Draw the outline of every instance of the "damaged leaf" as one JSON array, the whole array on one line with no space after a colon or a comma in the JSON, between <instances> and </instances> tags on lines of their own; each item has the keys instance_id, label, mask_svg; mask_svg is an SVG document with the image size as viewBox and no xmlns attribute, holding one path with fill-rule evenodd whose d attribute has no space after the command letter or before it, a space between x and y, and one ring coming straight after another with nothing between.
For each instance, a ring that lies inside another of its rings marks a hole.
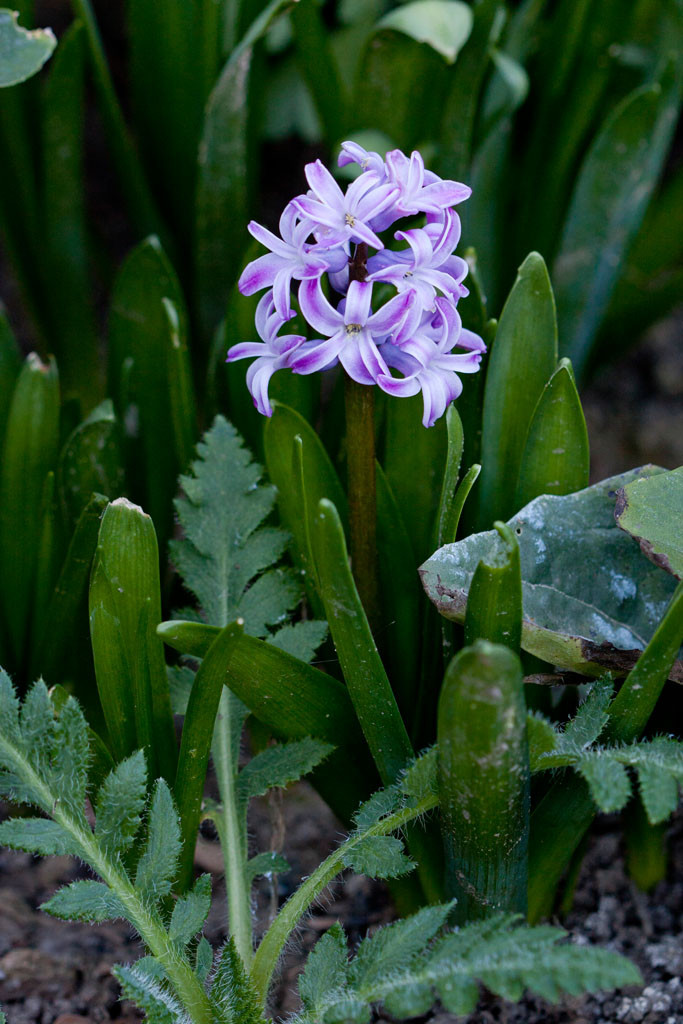
<instances>
[{"instance_id":1,"label":"damaged leaf","mask_svg":"<svg viewBox=\"0 0 683 1024\"><path fill-rule=\"evenodd\" d=\"M51 29L28 30L18 25L18 12L7 9L0 9L0 87L8 87L24 81L39 71L52 53L56 45L57 41Z\"/></svg>"},{"instance_id":2,"label":"damaged leaf","mask_svg":"<svg viewBox=\"0 0 683 1024\"><path fill-rule=\"evenodd\" d=\"M522 648L559 668L588 675L601 675L606 667L618 674L630 670L652 635L673 594L676 581L651 563L616 524L613 515L618 492L638 479L655 479L666 472L652 465L607 479L572 495L543 495L526 506L508 522L518 538L521 560L523 600ZM490 561L500 540L496 531L486 531L442 547L419 569L426 593L444 617L463 623L472 576L482 558ZM683 661L675 661L669 677L683 683Z\"/></svg>"},{"instance_id":3,"label":"damaged leaf","mask_svg":"<svg viewBox=\"0 0 683 1024\"><path fill-rule=\"evenodd\" d=\"M619 490L615 510L615 519L618 526L637 541L646 557L660 567L679 579L683 579L683 466L675 470L658 474L654 477L640 476Z\"/></svg>"}]
</instances>

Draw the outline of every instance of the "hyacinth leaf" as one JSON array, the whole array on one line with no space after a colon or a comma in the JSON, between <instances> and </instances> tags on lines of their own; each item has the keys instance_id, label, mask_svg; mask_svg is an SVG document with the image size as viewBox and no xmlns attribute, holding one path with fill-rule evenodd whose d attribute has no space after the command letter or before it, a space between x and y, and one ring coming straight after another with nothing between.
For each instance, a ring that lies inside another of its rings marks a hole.
<instances>
[{"instance_id":1,"label":"hyacinth leaf","mask_svg":"<svg viewBox=\"0 0 683 1024\"><path fill-rule=\"evenodd\" d=\"M152 517L162 546L172 529L172 504L178 473L186 469L178 449L169 378L171 372L177 372L177 359L170 357L177 347L174 339L180 339L181 350L187 329L183 298L178 279L157 238L151 237L140 244L125 260L114 282L110 319L109 385L120 422L127 425L127 450L128 476L142 496L142 504ZM177 325L172 332L165 299L171 303L177 314Z\"/></svg>"},{"instance_id":2,"label":"hyacinth leaf","mask_svg":"<svg viewBox=\"0 0 683 1024\"><path fill-rule=\"evenodd\" d=\"M585 420L569 360L563 358L540 396L530 424L522 456L515 501L516 508L520 508L542 494L567 494L584 489L589 483L589 442Z\"/></svg>"},{"instance_id":3,"label":"hyacinth leaf","mask_svg":"<svg viewBox=\"0 0 683 1024\"><path fill-rule=\"evenodd\" d=\"M103 495L93 494L81 513L74 529L66 555L45 613L43 626L36 640L34 675L40 673L52 685L57 683L63 666L79 629L79 620L87 592L91 565L96 548L101 519L108 502ZM83 614L83 626L87 631L87 620Z\"/></svg>"},{"instance_id":4,"label":"hyacinth leaf","mask_svg":"<svg viewBox=\"0 0 683 1024\"><path fill-rule=\"evenodd\" d=\"M529 427L538 401L557 364L557 331L553 295L545 263L539 254L531 253L520 267L516 281L504 306L489 359L485 388L482 425L481 474L478 487L480 528L488 525L495 519L507 520L515 511L515 489Z\"/></svg>"},{"instance_id":5,"label":"hyacinth leaf","mask_svg":"<svg viewBox=\"0 0 683 1024\"><path fill-rule=\"evenodd\" d=\"M21 367L21 359L19 349L8 321L2 304L0 301L0 451L4 442L5 430L12 395Z\"/></svg>"},{"instance_id":6,"label":"hyacinth leaf","mask_svg":"<svg viewBox=\"0 0 683 1024\"><path fill-rule=\"evenodd\" d=\"M168 325L167 346L167 368L170 409L173 432L173 446L177 456L179 465L184 468L189 465L197 435L197 415L186 331L181 310L168 298L164 296L162 304Z\"/></svg>"},{"instance_id":7,"label":"hyacinth leaf","mask_svg":"<svg viewBox=\"0 0 683 1024\"><path fill-rule=\"evenodd\" d=\"M318 503L312 526L312 545L318 579L327 619L350 697L384 785L390 785L413 756L412 747L369 627L349 566L342 524L335 506L326 498Z\"/></svg>"},{"instance_id":8,"label":"hyacinth leaf","mask_svg":"<svg viewBox=\"0 0 683 1024\"><path fill-rule=\"evenodd\" d=\"M637 541L644 554L653 562L679 579L683 579L683 540L680 527L680 518L683 507L683 466L675 470L652 477L634 480L619 492L615 512L615 518L618 526Z\"/></svg>"},{"instance_id":9,"label":"hyacinth leaf","mask_svg":"<svg viewBox=\"0 0 683 1024\"><path fill-rule=\"evenodd\" d=\"M500 539L485 559L481 559L474 572L468 593L465 623L465 644L470 645L480 639L504 645L516 654L520 652L522 627L522 585L519 546L514 532L505 524L498 522L493 525Z\"/></svg>"},{"instance_id":10,"label":"hyacinth leaf","mask_svg":"<svg viewBox=\"0 0 683 1024\"><path fill-rule=\"evenodd\" d=\"M33 592L37 553L43 517L42 501L47 474L54 466L58 433L59 405L59 387L57 369L54 360L45 365L34 353L25 361L16 384L9 409L0 475L0 563L3 567L2 601L9 645L15 663L19 663L23 655L29 627L29 617Z\"/></svg>"},{"instance_id":11,"label":"hyacinth leaf","mask_svg":"<svg viewBox=\"0 0 683 1024\"><path fill-rule=\"evenodd\" d=\"M471 32L473 22L472 9L466 4L457 0L414 0L392 11L380 20L379 27L394 29L409 36L418 42L426 43L442 55L449 64L453 64Z\"/></svg>"},{"instance_id":12,"label":"hyacinth leaf","mask_svg":"<svg viewBox=\"0 0 683 1024\"><path fill-rule=\"evenodd\" d=\"M58 469L58 487L60 502L66 522L75 524L94 492L112 499L119 497L124 485L121 445L121 431L116 419L112 402L108 398L95 408L92 412L71 434L61 452Z\"/></svg>"},{"instance_id":13,"label":"hyacinth leaf","mask_svg":"<svg viewBox=\"0 0 683 1024\"><path fill-rule=\"evenodd\" d=\"M594 337L618 279L625 254L641 223L670 145L677 120L681 89L680 77L674 65L669 64L660 82L639 88L625 98L610 115L585 158L573 194L559 250L553 269L563 353L570 357L581 380L586 369Z\"/></svg>"},{"instance_id":14,"label":"hyacinth leaf","mask_svg":"<svg viewBox=\"0 0 683 1024\"><path fill-rule=\"evenodd\" d=\"M8 87L24 81L37 73L49 58L56 47L57 41L51 29L38 29L29 31L18 24L18 13L7 9L0 9L0 87Z\"/></svg>"},{"instance_id":15,"label":"hyacinth leaf","mask_svg":"<svg viewBox=\"0 0 683 1024\"><path fill-rule=\"evenodd\" d=\"M614 514L616 492L636 479L657 476L663 470L652 466L607 479L572 495L538 497L507 522L518 540L521 560L523 602L522 649L562 669L598 676L608 668L622 674L631 669L653 634L673 594L676 580L646 559L634 542L615 525ZM446 618L464 622L468 590L476 567L497 540L494 531L487 531L442 548L419 569L427 595ZM670 677L683 681L683 664L678 660L671 669Z\"/></svg>"},{"instance_id":16,"label":"hyacinth leaf","mask_svg":"<svg viewBox=\"0 0 683 1024\"><path fill-rule=\"evenodd\" d=\"M435 524L434 541L436 548L455 540L462 506L457 497L457 489L464 446L464 435L462 422L455 405L451 404L448 408L446 414L447 448L440 498Z\"/></svg>"},{"instance_id":17,"label":"hyacinth leaf","mask_svg":"<svg viewBox=\"0 0 683 1024\"><path fill-rule=\"evenodd\" d=\"M411 398L392 398L388 399L383 466L388 482L404 521L418 562L425 557L431 545L434 513L439 504L448 442L446 423L443 417L427 430L421 427L422 400L419 395ZM420 471L415 473L415 466L420 466Z\"/></svg>"},{"instance_id":18,"label":"hyacinth leaf","mask_svg":"<svg viewBox=\"0 0 683 1024\"><path fill-rule=\"evenodd\" d=\"M418 677L419 650L415 625L419 621L421 600L419 581L416 571L416 559L404 522L381 466L376 462L377 540L379 563L379 579L382 598L381 610L382 620L382 645L390 669L389 673L400 706L405 713L412 706Z\"/></svg>"},{"instance_id":19,"label":"hyacinth leaf","mask_svg":"<svg viewBox=\"0 0 683 1024\"><path fill-rule=\"evenodd\" d=\"M308 87L328 140L337 140L345 136L348 119L347 108L349 99L336 57L330 43L330 35L323 20L317 0L300 0L293 7L290 17L295 37L297 61Z\"/></svg>"},{"instance_id":20,"label":"hyacinth leaf","mask_svg":"<svg viewBox=\"0 0 683 1024\"><path fill-rule=\"evenodd\" d=\"M448 666L439 699L438 739L439 794L444 826L447 895L458 900L455 911L459 924L500 911L527 912L527 857L529 826L529 765L522 669L518 656L506 647L479 640L474 646L464 648Z\"/></svg>"},{"instance_id":21,"label":"hyacinth leaf","mask_svg":"<svg viewBox=\"0 0 683 1024\"><path fill-rule=\"evenodd\" d=\"M176 744L162 644L154 631L161 618L158 547L152 519L139 508L122 497L111 503L102 517L90 585L89 601L91 638L98 689L116 760L122 759L140 747L145 748L152 777L159 772L170 782L175 776Z\"/></svg>"},{"instance_id":22,"label":"hyacinth leaf","mask_svg":"<svg viewBox=\"0 0 683 1024\"><path fill-rule=\"evenodd\" d=\"M303 575L307 593L317 614L322 614L321 600L315 584L313 560L310 548L310 520L312 512L323 497L331 500L339 510L344 522L347 518L346 497L336 472L317 434L298 412L274 401L274 414L264 424L264 449L269 478L277 488L278 507L282 523L292 535L295 563Z\"/></svg>"}]
</instances>

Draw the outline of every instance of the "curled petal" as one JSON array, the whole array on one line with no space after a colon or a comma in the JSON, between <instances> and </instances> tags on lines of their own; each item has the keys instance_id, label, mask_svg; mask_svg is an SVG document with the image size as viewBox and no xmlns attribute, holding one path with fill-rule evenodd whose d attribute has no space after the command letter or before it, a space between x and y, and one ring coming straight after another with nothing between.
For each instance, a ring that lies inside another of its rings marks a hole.
<instances>
[{"instance_id":1,"label":"curled petal","mask_svg":"<svg viewBox=\"0 0 683 1024\"><path fill-rule=\"evenodd\" d=\"M442 180L426 185L421 192L421 199L424 203L423 210L436 210L453 206L468 199L472 191L470 187L464 184L448 180Z\"/></svg>"},{"instance_id":2,"label":"curled petal","mask_svg":"<svg viewBox=\"0 0 683 1024\"><path fill-rule=\"evenodd\" d=\"M299 303L303 315L310 325L317 331L329 337L338 332L343 323L343 317L338 311L334 309L323 294L320 279L309 279L302 281L299 290Z\"/></svg>"},{"instance_id":3,"label":"curled petal","mask_svg":"<svg viewBox=\"0 0 683 1024\"><path fill-rule=\"evenodd\" d=\"M248 226L249 233L265 247L282 258L288 258L291 253L290 247L286 242L279 238L273 233L255 221L251 221Z\"/></svg>"},{"instance_id":4,"label":"curled petal","mask_svg":"<svg viewBox=\"0 0 683 1024\"><path fill-rule=\"evenodd\" d=\"M345 324L356 324L365 325L369 318L372 294L372 282L351 281L348 288L343 317Z\"/></svg>"},{"instance_id":5,"label":"curled petal","mask_svg":"<svg viewBox=\"0 0 683 1024\"><path fill-rule=\"evenodd\" d=\"M379 375L377 379L377 383L382 390L391 395L402 397L407 397L415 395L420 391L420 385L415 377L394 378L388 375Z\"/></svg>"},{"instance_id":6,"label":"curled petal","mask_svg":"<svg viewBox=\"0 0 683 1024\"><path fill-rule=\"evenodd\" d=\"M345 200L341 189L330 172L319 159L305 166L305 175L311 189L319 200L323 203L338 210L343 208Z\"/></svg>"},{"instance_id":7,"label":"curled petal","mask_svg":"<svg viewBox=\"0 0 683 1024\"><path fill-rule=\"evenodd\" d=\"M227 355L226 362L231 362L245 358L261 357L268 353L268 346L262 342L243 342L232 346L228 351Z\"/></svg>"},{"instance_id":8,"label":"curled petal","mask_svg":"<svg viewBox=\"0 0 683 1024\"><path fill-rule=\"evenodd\" d=\"M291 369L296 373L307 375L327 368L337 359L346 341L346 332L339 332L329 339L314 342L309 345L302 346L301 350L290 362Z\"/></svg>"},{"instance_id":9,"label":"curled petal","mask_svg":"<svg viewBox=\"0 0 683 1024\"><path fill-rule=\"evenodd\" d=\"M268 253L251 262L246 266L239 279L238 284L239 291L245 296L249 296L262 289L272 286L278 271L284 266L282 257L273 253Z\"/></svg>"}]
</instances>

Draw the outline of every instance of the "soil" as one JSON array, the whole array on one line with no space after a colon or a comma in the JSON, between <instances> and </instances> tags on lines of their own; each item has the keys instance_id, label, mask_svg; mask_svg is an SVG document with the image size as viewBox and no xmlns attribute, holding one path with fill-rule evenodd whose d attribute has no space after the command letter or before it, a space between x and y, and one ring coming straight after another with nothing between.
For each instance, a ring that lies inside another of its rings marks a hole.
<instances>
[{"instance_id":1,"label":"soil","mask_svg":"<svg viewBox=\"0 0 683 1024\"><path fill-rule=\"evenodd\" d=\"M640 893L626 876L616 819L598 819L580 875L574 907L564 923L573 941L617 950L637 962L645 982L644 987L568 1000L555 1007L531 997L513 1006L484 993L477 1011L458 1024L683 1024L683 819L681 815L670 832L670 880L660 883L650 894ZM118 985L109 972L113 963L134 961L142 952L126 924L118 923L92 926L56 921L37 909L57 886L83 875L83 868L69 858L38 859L22 853L0 852L0 1000L10 1024L94 1024L116 1020L121 1024L134 1024L140 1019L132 1005L118 1000ZM277 879L275 891L265 881L256 893L257 928L264 931L275 903L282 904L301 877L309 874L337 842L342 830L327 807L305 783L293 787L284 798L258 801L249 826L256 849L277 846L284 835L284 852L293 870ZM392 906L384 884L350 874L335 883L298 930L283 960L271 1010L278 1018L297 1010L296 978L311 947L336 920L341 918L353 947L366 932L392 919ZM217 843L203 839L198 846L197 868L214 872L214 902L205 933L215 947L225 939L225 904ZM456 1018L436 1010L429 1018L435 1024L455 1024Z\"/></svg>"}]
</instances>

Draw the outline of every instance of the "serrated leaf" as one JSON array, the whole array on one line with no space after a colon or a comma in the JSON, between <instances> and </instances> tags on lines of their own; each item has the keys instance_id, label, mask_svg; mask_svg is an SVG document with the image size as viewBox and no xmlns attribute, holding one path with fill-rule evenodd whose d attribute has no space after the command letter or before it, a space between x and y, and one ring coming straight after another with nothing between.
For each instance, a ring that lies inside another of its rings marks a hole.
<instances>
[{"instance_id":1,"label":"serrated leaf","mask_svg":"<svg viewBox=\"0 0 683 1024\"><path fill-rule=\"evenodd\" d=\"M210 993L212 1003L218 1010L222 1019L239 1022L239 1024L263 1024L263 1016L254 992L252 982L246 972L241 958L231 937L222 948Z\"/></svg>"},{"instance_id":2,"label":"serrated leaf","mask_svg":"<svg viewBox=\"0 0 683 1024\"><path fill-rule=\"evenodd\" d=\"M333 745L309 737L303 739L269 747L251 759L239 774L237 785L239 798L246 801L253 797L265 794L270 789L276 787L284 787L306 775L334 750Z\"/></svg>"},{"instance_id":3,"label":"serrated leaf","mask_svg":"<svg viewBox=\"0 0 683 1024\"><path fill-rule=\"evenodd\" d=\"M605 813L609 813L622 809L629 800L631 793L631 784L626 770L622 764L609 758L602 757L598 752L584 754L578 762L577 769L588 784L593 798L600 809Z\"/></svg>"},{"instance_id":4,"label":"serrated leaf","mask_svg":"<svg viewBox=\"0 0 683 1024\"><path fill-rule=\"evenodd\" d=\"M183 946L188 944L191 940L202 928L210 909L211 903L211 875L205 874L197 879L192 890L177 900L173 909L169 930L170 938Z\"/></svg>"},{"instance_id":5,"label":"serrated leaf","mask_svg":"<svg viewBox=\"0 0 683 1024\"><path fill-rule=\"evenodd\" d=\"M315 620L304 620L288 625L282 626L270 639L272 645L307 663L312 662L317 651L327 637L328 627L326 622Z\"/></svg>"},{"instance_id":6,"label":"serrated leaf","mask_svg":"<svg viewBox=\"0 0 683 1024\"><path fill-rule=\"evenodd\" d=\"M5 846L11 849L22 850L44 856L53 855L61 856L79 854L72 837L55 822L50 820L37 818L18 818L6 820L0 823L0 845Z\"/></svg>"},{"instance_id":7,"label":"serrated leaf","mask_svg":"<svg viewBox=\"0 0 683 1024\"><path fill-rule=\"evenodd\" d=\"M157 899L169 893L177 870L181 847L180 830L177 813L170 791L164 780L158 780L154 792L148 819L147 838L136 872L135 887Z\"/></svg>"},{"instance_id":8,"label":"serrated leaf","mask_svg":"<svg viewBox=\"0 0 683 1024\"><path fill-rule=\"evenodd\" d=\"M353 821L359 830L366 830L399 807L400 799L400 790L398 785L393 785L380 790L375 793L357 809L353 817Z\"/></svg>"},{"instance_id":9,"label":"serrated leaf","mask_svg":"<svg viewBox=\"0 0 683 1024\"><path fill-rule=\"evenodd\" d=\"M63 919L100 923L105 921L126 918L126 910L118 897L105 883L91 880L81 880L73 883L58 890L46 903L42 904L41 909L54 916Z\"/></svg>"},{"instance_id":10,"label":"serrated leaf","mask_svg":"<svg viewBox=\"0 0 683 1024\"><path fill-rule=\"evenodd\" d=\"M424 908L415 914L379 929L371 936L363 940L351 965L349 977L351 986L366 989L372 987L396 970L408 971L412 962L419 958L428 944L445 924L454 903L449 903Z\"/></svg>"},{"instance_id":11,"label":"serrated leaf","mask_svg":"<svg viewBox=\"0 0 683 1024\"><path fill-rule=\"evenodd\" d=\"M115 965L111 971L120 983L124 997L133 1000L139 1008L145 1012L147 1024L185 1024L187 1018L180 1003L155 979L135 964L129 966L125 965Z\"/></svg>"},{"instance_id":12,"label":"serrated leaf","mask_svg":"<svg viewBox=\"0 0 683 1024\"><path fill-rule=\"evenodd\" d=\"M432 794L436 793L438 788L437 774L438 758L438 749L434 746L416 759L407 769L400 784L400 790L407 797L417 802Z\"/></svg>"},{"instance_id":13,"label":"serrated leaf","mask_svg":"<svg viewBox=\"0 0 683 1024\"><path fill-rule=\"evenodd\" d=\"M129 847L138 831L146 798L147 773L144 752L138 751L118 765L105 779L98 793L96 808L96 826L95 833L109 856L116 857L124 853Z\"/></svg>"},{"instance_id":14,"label":"serrated leaf","mask_svg":"<svg viewBox=\"0 0 683 1024\"><path fill-rule=\"evenodd\" d=\"M51 780L53 789L61 803L68 808L74 818L84 820L84 808L90 760L88 726L81 708L73 697L69 698L61 709L54 728L54 752L52 762Z\"/></svg>"},{"instance_id":15,"label":"serrated leaf","mask_svg":"<svg viewBox=\"0 0 683 1024\"><path fill-rule=\"evenodd\" d=\"M337 922L318 941L307 959L305 967L298 981L298 989L303 1005L310 1014L316 1016L331 990L342 990L346 984L348 969L348 955L346 937L341 924Z\"/></svg>"},{"instance_id":16,"label":"serrated leaf","mask_svg":"<svg viewBox=\"0 0 683 1024\"><path fill-rule=\"evenodd\" d=\"M262 875L268 877L274 874L289 872L290 868L288 861L279 853L272 851L268 851L256 855L248 860L246 866L246 876L247 884L251 884L255 878Z\"/></svg>"},{"instance_id":17,"label":"serrated leaf","mask_svg":"<svg viewBox=\"0 0 683 1024\"><path fill-rule=\"evenodd\" d=\"M671 599L677 582L646 559L629 537L616 527L613 516L617 490L639 477L652 477L664 471L653 465L610 478L569 496L539 496L507 523L517 535L521 557L523 600L522 648L561 668L597 676L608 669L623 673L631 668L656 629ZM468 591L476 565L487 554L496 538L491 530L440 548L420 569L425 590L443 616L463 622ZM679 660L673 664L669 677L683 680L683 663Z\"/></svg>"},{"instance_id":18,"label":"serrated leaf","mask_svg":"<svg viewBox=\"0 0 683 1024\"><path fill-rule=\"evenodd\" d=\"M640 795L650 824L655 825L667 820L677 807L679 798L679 781L667 771L657 766L644 764L637 768Z\"/></svg>"},{"instance_id":19,"label":"serrated leaf","mask_svg":"<svg viewBox=\"0 0 683 1024\"><path fill-rule=\"evenodd\" d=\"M406 874L414 869L415 863L405 855L403 842L398 838L391 836L366 836L344 853L343 858L344 865L352 869L359 874L363 874L373 878L396 878Z\"/></svg>"},{"instance_id":20,"label":"serrated leaf","mask_svg":"<svg viewBox=\"0 0 683 1024\"><path fill-rule=\"evenodd\" d=\"M596 741L602 732L608 720L608 710L613 694L614 688L613 683L609 676L595 682L592 687L588 696L579 707L575 715L565 727L558 744L558 750L567 751L584 749Z\"/></svg>"},{"instance_id":21,"label":"serrated leaf","mask_svg":"<svg viewBox=\"0 0 683 1024\"><path fill-rule=\"evenodd\" d=\"M0 8L0 87L8 87L22 82L38 72L51 55L57 43L56 39L51 29L28 30L18 25L18 12Z\"/></svg>"}]
</instances>

